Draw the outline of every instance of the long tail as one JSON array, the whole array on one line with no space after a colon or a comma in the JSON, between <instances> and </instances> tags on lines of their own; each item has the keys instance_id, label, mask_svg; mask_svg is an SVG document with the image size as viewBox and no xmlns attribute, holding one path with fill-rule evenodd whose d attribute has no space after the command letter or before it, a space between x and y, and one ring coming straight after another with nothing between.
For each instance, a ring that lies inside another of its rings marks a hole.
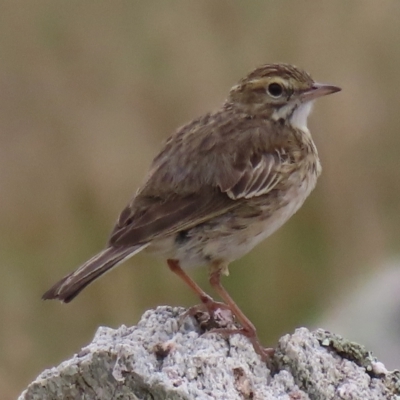
<instances>
[{"instance_id":1,"label":"long tail","mask_svg":"<svg viewBox=\"0 0 400 400\"><path fill-rule=\"evenodd\" d=\"M63 302L68 303L79 294L82 290L96 279L105 273L139 252L149 244L136 245L138 246L118 248L111 247L107 248L93 257L73 272L63 278L49 289L41 298L45 300L50 299L58 299Z\"/></svg>"}]
</instances>

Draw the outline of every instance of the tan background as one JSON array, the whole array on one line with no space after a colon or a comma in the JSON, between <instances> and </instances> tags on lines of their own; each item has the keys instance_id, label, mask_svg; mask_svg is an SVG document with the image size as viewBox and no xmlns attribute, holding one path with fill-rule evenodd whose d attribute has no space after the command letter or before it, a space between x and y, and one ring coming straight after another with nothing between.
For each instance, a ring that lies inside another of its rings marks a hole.
<instances>
[{"instance_id":1,"label":"tan background","mask_svg":"<svg viewBox=\"0 0 400 400\"><path fill-rule=\"evenodd\" d=\"M250 254L234 264L225 285L257 327L263 342L273 345L277 338L297 326L313 324L344 293L348 293L360 276L365 277L399 251L400 217L399 151L400 147L400 1L213 1L45 1L1 1L0 7L0 399L14 398L40 371L72 355L90 340L99 325L135 324L146 309L163 304L191 306L198 300L161 262L141 254L91 287L69 305L40 301L41 294L56 280L101 249L118 214L138 186L161 143L176 127L222 103L231 85L259 63L282 61L304 67L318 80L340 85L344 92L319 101L309 122L323 162L323 173L315 191L301 210L286 226ZM191 273L208 290L206 270L201 268Z\"/></svg>"}]
</instances>

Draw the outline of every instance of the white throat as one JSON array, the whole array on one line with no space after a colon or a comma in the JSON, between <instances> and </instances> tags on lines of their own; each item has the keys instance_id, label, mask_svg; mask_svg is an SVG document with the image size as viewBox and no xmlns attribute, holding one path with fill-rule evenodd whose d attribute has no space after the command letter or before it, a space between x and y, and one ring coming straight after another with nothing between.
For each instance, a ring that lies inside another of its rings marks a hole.
<instances>
[{"instance_id":1,"label":"white throat","mask_svg":"<svg viewBox=\"0 0 400 400\"><path fill-rule=\"evenodd\" d=\"M313 105L313 100L305 103L301 103L296 107L294 111L292 111L294 105L290 103L282 107L274 112L272 116L274 120L284 119L285 121L289 116L290 120L290 124L295 128L302 130L308 130L307 125L307 119L312 109Z\"/></svg>"},{"instance_id":2,"label":"white throat","mask_svg":"<svg viewBox=\"0 0 400 400\"><path fill-rule=\"evenodd\" d=\"M311 111L313 106L313 101L308 101L310 102L303 103L298 106L293 113L290 119L291 123L292 126L299 129L303 130L307 130L307 119Z\"/></svg>"}]
</instances>

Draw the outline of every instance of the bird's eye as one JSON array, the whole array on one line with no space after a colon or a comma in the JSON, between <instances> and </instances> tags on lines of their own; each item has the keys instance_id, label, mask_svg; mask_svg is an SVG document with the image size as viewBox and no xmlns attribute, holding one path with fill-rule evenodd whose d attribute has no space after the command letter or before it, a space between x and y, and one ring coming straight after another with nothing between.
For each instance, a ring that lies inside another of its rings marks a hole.
<instances>
[{"instance_id":1,"label":"bird's eye","mask_svg":"<svg viewBox=\"0 0 400 400\"><path fill-rule=\"evenodd\" d=\"M272 83L268 85L267 90L267 91L269 95L275 98L279 98L283 93L283 88L281 84L277 83Z\"/></svg>"}]
</instances>

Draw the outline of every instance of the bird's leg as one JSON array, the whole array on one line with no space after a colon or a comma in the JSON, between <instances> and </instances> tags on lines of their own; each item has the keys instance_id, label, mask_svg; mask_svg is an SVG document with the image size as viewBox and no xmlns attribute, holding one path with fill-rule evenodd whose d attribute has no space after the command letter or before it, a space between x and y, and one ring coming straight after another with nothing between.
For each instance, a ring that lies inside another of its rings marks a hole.
<instances>
[{"instance_id":1,"label":"bird's leg","mask_svg":"<svg viewBox=\"0 0 400 400\"><path fill-rule=\"evenodd\" d=\"M211 268L209 280L211 285L227 305L242 327L241 329L228 329L222 328L212 330L215 332L228 335L238 333L248 337L251 342L256 353L260 355L264 362L274 354L274 350L270 348L264 348L261 344L257 336L255 327L249 319L244 314L222 285L220 281L222 273L227 274L228 272L226 264L218 263L214 263Z\"/></svg>"},{"instance_id":2,"label":"bird's leg","mask_svg":"<svg viewBox=\"0 0 400 400\"><path fill-rule=\"evenodd\" d=\"M223 303L216 301L204 291L201 288L197 283L192 280L180 266L178 260L168 259L167 262L169 267L171 271L181 278L197 295L201 301L201 306L195 306L188 310L187 314L193 315L205 308L208 313L210 318L214 320L214 314L217 309L226 309L230 310L230 307Z\"/></svg>"}]
</instances>

